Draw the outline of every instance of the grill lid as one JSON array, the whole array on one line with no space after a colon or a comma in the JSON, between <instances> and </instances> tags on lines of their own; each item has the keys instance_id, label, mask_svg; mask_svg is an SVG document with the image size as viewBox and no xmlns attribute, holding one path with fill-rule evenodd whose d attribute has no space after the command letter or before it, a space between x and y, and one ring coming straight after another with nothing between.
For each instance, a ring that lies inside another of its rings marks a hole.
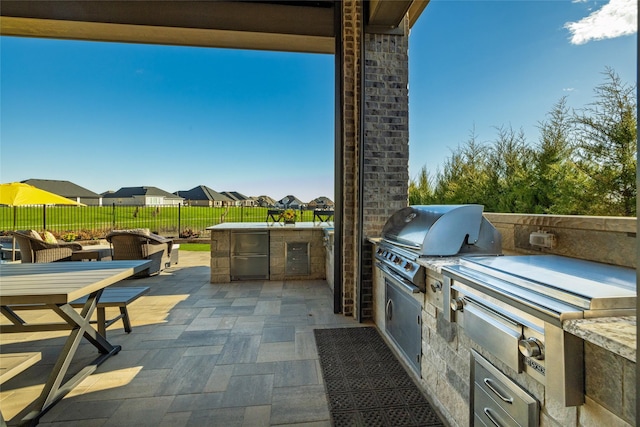
<instances>
[{"instance_id":1,"label":"grill lid","mask_svg":"<svg viewBox=\"0 0 640 427\"><path fill-rule=\"evenodd\" d=\"M479 239L481 225L492 227L485 219L483 224L483 205L416 205L401 209L393 214L387 221L382 230L382 239L392 244L406 247L416 251L421 255L449 256L459 253L464 244L474 245Z\"/></svg>"}]
</instances>

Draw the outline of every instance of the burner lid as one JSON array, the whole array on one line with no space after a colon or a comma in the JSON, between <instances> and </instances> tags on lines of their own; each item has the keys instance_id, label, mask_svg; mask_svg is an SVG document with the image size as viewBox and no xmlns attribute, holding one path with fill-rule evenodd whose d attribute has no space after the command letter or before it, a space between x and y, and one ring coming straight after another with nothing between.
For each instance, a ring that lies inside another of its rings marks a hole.
<instances>
[{"instance_id":1,"label":"burner lid","mask_svg":"<svg viewBox=\"0 0 640 427\"><path fill-rule=\"evenodd\" d=\"M401 209L393 214L387 221L382 231L382 238L389 243L406 247L416 251L421 255L450 256L460 252L463 244L475 244L478 240L483 219L483 205L416 205Z\"/></svg>"}]
</instances>

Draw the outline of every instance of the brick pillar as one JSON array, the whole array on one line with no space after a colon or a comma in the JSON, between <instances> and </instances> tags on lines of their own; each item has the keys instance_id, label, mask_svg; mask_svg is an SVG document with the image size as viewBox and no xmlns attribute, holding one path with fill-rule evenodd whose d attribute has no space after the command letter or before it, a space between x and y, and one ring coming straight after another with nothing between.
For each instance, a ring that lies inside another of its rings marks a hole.
<instances>
[{"instance_id":1,"label":"brick pillar","mask_svg":"<svg viewBox=\"0 0 640 427\"><path fill-rule=\"evenodd\" d=\"M360 116L360 75L361 69L360 58L362 7L362 0L346 0L342 3L343 73L343 145L342 149L343 161L343 203L342 266L342 290L343 314L351 317L354 313L354 305L357 279L358 253L359 245L357 241L358 202L359 198L358 186L358 149L361 129Z\"/></svg>"},{"instance_id":2,"label":"brick pillar","mask_svg":"<svg viewBox=\"0 0 640 427\"><path fill-rule=\"evenodd\" d=\"M363 0L343 0L342 4L342 29L343 47L342 56L344 77L342 83L343 107L343 133L342 137L343 175L342 247L343 311L344 315L356 315L358 308L357 288L360 282L363 318L372 317L372 255L371 246L365 238L379 236L383 225L392 212L408 205L408 34L375 34L363 33L362 18ZM363 234L358 233L361 215L363 219ZM361 152L360 135L364 135L364 144ZM364 71L364 88L362 76Z\"/></svg>"},{"instance_id":3,"label":"brick pillar","mask_svg":"<svg viewBox=\"0 0 640 427\"><path fill-rule=\"evenodd\" d=\"M408 166L409 155L408 92L408 31L404 34L364 34L365 73L364 104L364 165L362 189L363 193L364 227L365 237L379 237L384 224L392 213L408 205L408 183L409 179ZM363 245L361 288L362 294L362 310L363 318L372 317L372 272L373 264L371 246L366 241ZM404 28L409 28L405 20Z\"/></svg>"}]
</instances>

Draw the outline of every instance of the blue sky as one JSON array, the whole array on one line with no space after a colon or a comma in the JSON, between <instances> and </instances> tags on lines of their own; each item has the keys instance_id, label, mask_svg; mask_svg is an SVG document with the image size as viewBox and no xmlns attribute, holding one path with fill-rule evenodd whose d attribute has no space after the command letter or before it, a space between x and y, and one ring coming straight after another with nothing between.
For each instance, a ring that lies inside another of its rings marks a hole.
<instances>
[{"instance_id":1,"label":"blue sky","mask_svg":"<svg viewBox=\"0 0 640 427\"><path fill-rule=\"evenodd\" d=\"M7 182L32 178L69 180L98 193L126 186L155 186L171 192L204 184L218 191L238 191L248 196L266 195L279 199L291 193L305 202L319 196L333 197L333 56L319 55L1 37L0 42L0 181ZM635 0L615 0L599 2L541 1L473 1L431 0L410 35L410 174L413 178L424 165L433 173L458 145L467 141L473 128L480 142L494 140L497 126L522 128L531 145L539 139L536 126L563 95L568 97L568 106L578 109L593 101L593 88L604 82L602 72L611 66L627 84L635 84L637 72L637 6Z\"/></svg>"}]
</instances>

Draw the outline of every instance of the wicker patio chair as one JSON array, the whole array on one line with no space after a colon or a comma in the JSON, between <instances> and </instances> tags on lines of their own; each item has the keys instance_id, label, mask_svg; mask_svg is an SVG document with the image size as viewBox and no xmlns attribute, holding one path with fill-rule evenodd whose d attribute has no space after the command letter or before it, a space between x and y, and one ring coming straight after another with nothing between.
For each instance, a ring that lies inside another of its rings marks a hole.
<instances>
[{"instance_id":1,"label":"wicker patio chair","mask_svg":"<svg viewBox=\"0 0 640 427\"><path fill-rule=\"evenodd\" d=\"M20 231L8 232L15 238L20 250L21 263L44 263L62 261L70 261L72 253L77 250L82 250L82 245L75 243L46 243L35 230L24 230Z\"/></svg>"},{"instance_id":2,"label":"wicker patio chair","mask_svg":"<svg viewBox=\"0 0 640 427\"><path fill-rule=\"evenodd\" d=\"M170 265L173 240L151 233L147 230L143 229L135 229L133 230L115 230L111 232L106 236L106 240L111 244L113 260L151 260L152 263L149 269L142 272L134 277L142 277L158 274L166 267Z\"/></svg>"}]
</instances>

